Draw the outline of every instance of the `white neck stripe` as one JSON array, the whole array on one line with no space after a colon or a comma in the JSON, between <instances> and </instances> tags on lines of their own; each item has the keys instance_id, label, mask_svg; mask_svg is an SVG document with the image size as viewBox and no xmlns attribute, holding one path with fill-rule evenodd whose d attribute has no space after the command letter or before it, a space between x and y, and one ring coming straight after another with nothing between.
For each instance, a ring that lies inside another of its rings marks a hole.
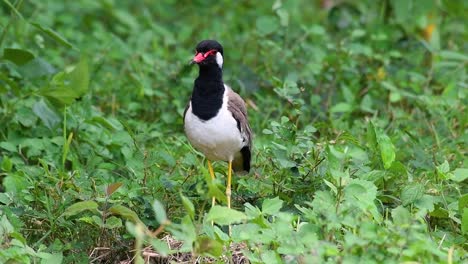
<instances>
[{"instance_id":1,"label":"white neck stripe","mask_svg":"<svg viewBox=\"0 0 468 264\"><path fill-rule=\"evenodd\" d=\"M217 52L216 55L216 61L219 67L222 69L223 63L223 57L220 52Z\"/></svg>"}]
</instances>

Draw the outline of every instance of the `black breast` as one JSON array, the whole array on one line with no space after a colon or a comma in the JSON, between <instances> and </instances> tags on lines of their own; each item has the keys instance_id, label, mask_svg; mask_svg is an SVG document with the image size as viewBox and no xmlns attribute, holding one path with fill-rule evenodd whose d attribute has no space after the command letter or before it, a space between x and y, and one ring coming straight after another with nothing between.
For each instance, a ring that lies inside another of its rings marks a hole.
<instances>
[{"instance_id":1,"label":"black breast","mask_svg":"<svg viewBox=\"0 0 468 264\"><path fill-rule=\"evenodd\" d=\"M209 120L217 115L222 106L223 101L223 97L225 89L222 81L207 81L200 79L196 79L194 88L191 99L192 109L193 114L202 120Z\"/></svg>"}]
</instances>

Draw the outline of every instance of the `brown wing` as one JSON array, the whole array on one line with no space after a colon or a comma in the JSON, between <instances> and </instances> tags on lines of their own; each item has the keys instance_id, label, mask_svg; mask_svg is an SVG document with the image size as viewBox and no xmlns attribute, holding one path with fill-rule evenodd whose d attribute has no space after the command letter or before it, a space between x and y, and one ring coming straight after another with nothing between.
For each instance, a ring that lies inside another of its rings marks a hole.
<instances>
[{"instance_id":1,"label":"brown wing","mask_svg":"<svg viewBox=\"0 0 468 264\"><path fill-rule=\"evenodd\" d=\"M245 103L243 99L236 93L230 89L228 89L228 109L232 114L237 123L237 126L241 134L242 138L244 142L244 145L240 152L240 157L234 159L233 164L233 168L237 171L241 170L250 171L251 152L252 140L252 135L250 127L248 121L247 111Z\"/></svg>"}]
</instances>

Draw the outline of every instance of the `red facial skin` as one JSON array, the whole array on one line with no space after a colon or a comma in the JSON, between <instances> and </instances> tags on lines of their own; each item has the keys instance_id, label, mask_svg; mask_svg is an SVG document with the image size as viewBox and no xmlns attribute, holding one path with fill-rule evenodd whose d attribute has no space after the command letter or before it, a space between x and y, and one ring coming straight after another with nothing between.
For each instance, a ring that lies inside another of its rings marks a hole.
<instances>
[{"instance_id":1,"label":"red facial skin","mask_svg":"<svg viewBox=\"0 0 468 264\"><path fill-rule=\"evenodd\" d=\"M209 51L204 53L200 52L196 53L195 57L193 58L193 62L198 63L196 64L200 63L208 57L208 56L216 54L217 51L215 50L209 50Z\"/></svg>"}]
</instances>

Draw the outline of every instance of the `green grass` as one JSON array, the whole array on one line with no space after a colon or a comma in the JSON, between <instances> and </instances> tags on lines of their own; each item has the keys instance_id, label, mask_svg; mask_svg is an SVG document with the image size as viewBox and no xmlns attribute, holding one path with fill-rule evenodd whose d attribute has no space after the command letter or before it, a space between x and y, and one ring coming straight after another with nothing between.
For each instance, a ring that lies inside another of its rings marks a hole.
<instances>
[{"instance_id":1,"label":"green grass","mask_svg":"<svg viewBox=\"0 0 468 264\"><path fill-rule=\"evenodd\" d=\"M220 262L235 251L229 244L245 246L241 253L253 263L460 263L467 260L468 238L468 135L467 94L468 32L466 28L467 1L332 1L196 1L192 4L175 1L44 1L5 0L0 3L0 228L0 263L87 263L100 255L102 264L135 258L136 263L142 262L141 250L150 244L162 257L184 251L192 257L211 257ZM198 70L188 64L196 44L206 38L218 39L225 48L224 80L246 99L254 137L253 168L249 175L233 177L233 210L226 209L224 192L226 163L215 163L216 181L211 181L202 155L191 148L183 133L182 115ZM181 249L171 250L160 238L167 235L184 243ZM210 209L211 195L218 197L219 205ZM232 237L227 237L227 226L234 223ZM108 249L95 253L99 247Z\"/></svg>"}]
</instances>

